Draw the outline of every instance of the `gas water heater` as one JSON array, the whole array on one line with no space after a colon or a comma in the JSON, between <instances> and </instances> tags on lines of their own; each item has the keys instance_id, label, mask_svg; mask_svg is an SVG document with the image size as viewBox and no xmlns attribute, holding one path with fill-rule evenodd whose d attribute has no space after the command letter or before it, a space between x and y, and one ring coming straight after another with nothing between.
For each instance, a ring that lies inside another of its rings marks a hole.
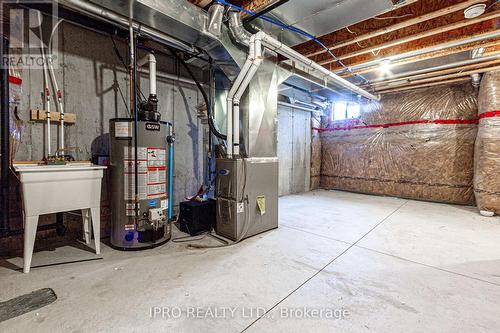
<instances>
[{"instance_id":1,"label":"gas water heater","mask_svg":"<svg viewBox=\"0 0 500 333\"><path fill-rule=\"evenodd\" d=\"M171 238L171 226L169 221L171 202L171 175L172 127L170 123L141 116L137 123L137 146L134 142L134 119L122 118L110 119L111 150L110 155L110 166L112 195L111 244L114 248L124 250L133 250L149 248L163 244Z\"/></svg>"}]
</instances>

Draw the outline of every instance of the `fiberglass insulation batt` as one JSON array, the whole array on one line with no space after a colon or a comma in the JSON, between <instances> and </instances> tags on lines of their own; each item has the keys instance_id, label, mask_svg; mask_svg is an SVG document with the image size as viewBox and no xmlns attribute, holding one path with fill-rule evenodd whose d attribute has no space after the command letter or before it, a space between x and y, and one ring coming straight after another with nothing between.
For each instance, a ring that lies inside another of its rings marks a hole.
<instances>
[{"instance_id":1,"label":"fiberglass insulation batt","mask_svg":"<svg viewBox=\"0 0 500 333\"><path fill-rule=\"evenodd\" d=\"M500 213L500 178L499 174L500 168L500 84L500 71L486 73L483 78L478 99L479 103L479 122L478 133L476 142L475 161L474 190L477 203L480 210Z\"/></svg>"},{"instance_id":2,"label":"fiberglass insulation batt","mask_svg":"<svg viewBox=\"0 0 500 333\"><path fill-rule=\"evenodd\" d=\"M477 93L470 83L455 85L441 86L410 91L386 94L380 102L370 102L361 106L361 114L359 120L341 123L334 122L321 131L322 151L321 178L321 187L328 189L338 189L366 193L442 202L464 204L473 204L473 162L474 146L477 130Z\"/></svg>"}]
</instances>

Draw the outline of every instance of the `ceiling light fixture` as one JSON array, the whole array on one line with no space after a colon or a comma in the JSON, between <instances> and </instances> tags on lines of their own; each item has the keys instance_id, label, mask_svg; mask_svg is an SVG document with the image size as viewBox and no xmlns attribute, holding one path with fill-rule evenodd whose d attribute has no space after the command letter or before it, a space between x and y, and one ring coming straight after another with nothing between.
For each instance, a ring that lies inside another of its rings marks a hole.
<instances>
[{"instance_id":1,"label":"ceiling light fixture","mask_svg":"<svg viewBox=\"0 0 500 333\"><path fill-rule=\"evenodd\" d=\"M464 10L464 15L466 19L472 19L478 17L483 14L485 13L486 8L486 4L476 4Z\"/></svg>"},{"instance_id":2,"label":"ceiling light fixture","mask_svg":"<svg viewBox=\"0 0 500 333\"><path fill-rule=\"evenodd\" d=\"M383 74L389 74L392 67L391 61L388 59L384 59L386 60L381 61L379 67L379 71Z\"/></svg>"}]
</instances>

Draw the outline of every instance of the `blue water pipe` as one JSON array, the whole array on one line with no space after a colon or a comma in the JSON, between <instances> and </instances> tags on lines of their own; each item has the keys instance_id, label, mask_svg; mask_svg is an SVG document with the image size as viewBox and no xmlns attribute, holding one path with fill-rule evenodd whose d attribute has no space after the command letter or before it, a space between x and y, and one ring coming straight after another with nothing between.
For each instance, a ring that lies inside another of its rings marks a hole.
<instances>
[{"instance_id":1,"label":"blue water pipe","mask_svg":"<svg viewBox=\"0 0 500 333\"><path fill-rule=\"evenodd\" d=\"M169 224L172 220L173 192L173 176L174 154L174 146L173 127L172 123L168 123L169 125L169 134L167 138L168 148L169 154L168 177L168 218Z\"/></svg>"}]
</instances>

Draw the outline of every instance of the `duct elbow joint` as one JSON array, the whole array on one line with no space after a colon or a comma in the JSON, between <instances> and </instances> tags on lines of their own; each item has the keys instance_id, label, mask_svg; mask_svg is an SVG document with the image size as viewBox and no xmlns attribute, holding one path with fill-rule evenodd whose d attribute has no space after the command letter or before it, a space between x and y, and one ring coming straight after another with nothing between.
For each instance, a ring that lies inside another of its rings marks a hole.
<instances>
[{"instance_id":1,"label":"duct elbow joint","mask_svg":"<svg viewBox=\"0 0 500 333\"><path fill-rule=\"evenodd\" d=\"M251 39L252 35L245 29L241 20L241 17L239 12L235 10L229 10L228 14L229 18L228 27L229 25L229 31L232 38L235 42L243 46L247 46L251 43Z\"/></svg>"}]
</instances>

